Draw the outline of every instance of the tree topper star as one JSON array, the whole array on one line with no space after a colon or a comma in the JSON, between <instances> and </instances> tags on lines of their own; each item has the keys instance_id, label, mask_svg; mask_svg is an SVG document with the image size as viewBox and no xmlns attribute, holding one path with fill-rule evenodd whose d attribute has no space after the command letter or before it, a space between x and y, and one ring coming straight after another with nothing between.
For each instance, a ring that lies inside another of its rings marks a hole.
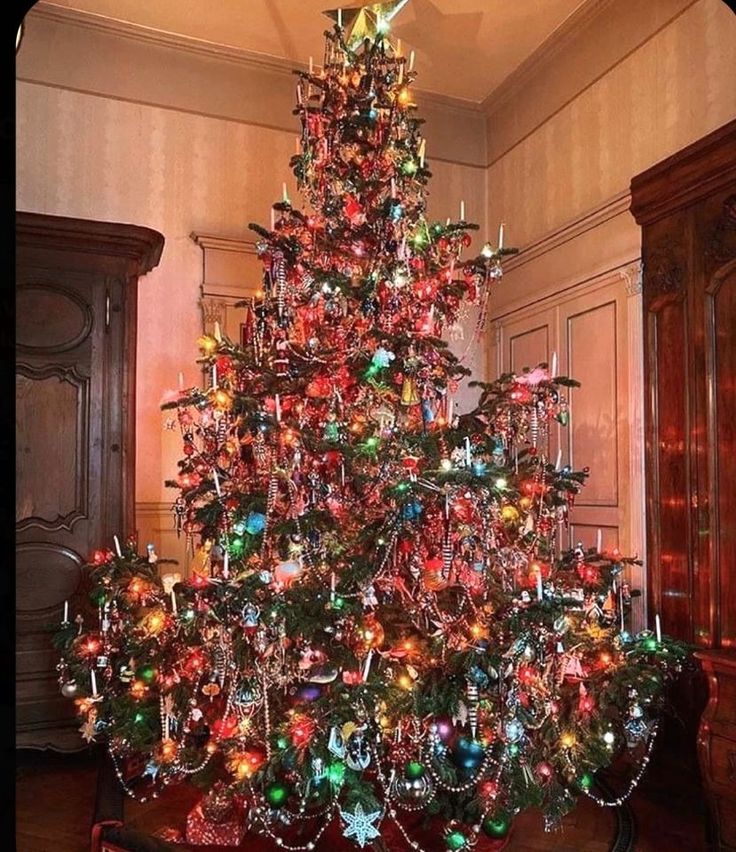
<instances>
[{"instance_id":1,"label":"tree topper star","mask_svg":"<svg viewBox=\"0 0 736 852\"><path fill-rule=\"evenodd\" d=\"M380 833L377 828L373 823L381 816L381 812L377 811L366 814L363 810L362 804L358 803L352 813L341 810L341 815L346 824L346 827L343 833L346 838L353 837L355 841L361 848L365 846L368 840L378 837Z\"/></svg>"},{"instance_id":2,"label":"tree topper star","mask_svg":"<svg viewBox=\"0 0 736 852\"><path fill-rule=\"evenodd\" d=\"M336 22L342 19L342 24L345 44L350 50L354 50L361 45L364 39L374 40L383 26L387 26L406 4L409 0L386 0L386 2L372 3L356 7L328 10L323 13Z\"/></svg>"}]
</instances>

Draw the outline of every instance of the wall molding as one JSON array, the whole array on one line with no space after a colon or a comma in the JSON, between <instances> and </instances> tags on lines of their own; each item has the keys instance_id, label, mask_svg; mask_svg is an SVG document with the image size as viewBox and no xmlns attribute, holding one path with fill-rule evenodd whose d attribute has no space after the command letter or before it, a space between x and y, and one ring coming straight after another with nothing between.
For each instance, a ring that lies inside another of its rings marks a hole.
<instances>
[{"instance_id":1,"label":"wall molding","mask_svg":"<svg viewBox=\"0 0 736 852\"><path fill-rule=\"evenodd\" d=\"M222 251L229 251L244 254L257 255L256 244L255 240L245 240L238 238L232 238L193 232L189 235L195 243L201 246L203 250L207 250L212 249Z\"/></svg>"},{"instance_id":2,"label":"wall molding","mask_svg":"<svg viewBox=\"0 0 736 852\"><path fill-rule=\"evenodd\" d=\"M308 63L221 44L190 36L166 31L52 3L47 0L40 0L29 11L28 15L54 22L88 29L144 43L232 62L253 69L270 71L292 79L294 71L308 71ZM416 87L418 98L425 103L438 105L444 108L477 116L482 115L483 110L480 102L450 96Z\"/></svg>"},{"instance_id":3,"label":"wall molding","mask_svg":"<svg viewBox=\"0 0 736 852\"><path fill-rule=\"evenodd\" d=\"M489 120L506 106L513 105L514 100L523 97L525 92L533 88L535 81L549 73L564 49L574 55L576 39L580 39L585 29L599 16L612 6L611 0L593 0L577 10L515 71L511 74L484 100L482 105ZM577 78L565 95L559 98L556 106L540 116L516 137L499 153L489 158L487 164L489 169L527 139L536 133L557 115L607 76L698 2L700 0L683 0L683 6L652 29L642 27L635 42L613 58L593 76L588 79Z\"/></svg>"},{"instance_id":4,"label":"wall molding","mask_svg":"<svg viewBox=\"0 0 736 852\"><path fill-rule=\"evenodd\" d=\"M592 292L607 286L613 281L617 281L624 277L622 271L635 263L634 258L613 264L584 277L576 277L567 282L559 282L509 303L503 308L503 312L492 317L493 322L505 325L509 319L523 316L527 313L535 313L546 307L551 308L570 300L577 298L585 293Z\"/></svg>"},{"instance_id":5,"label":"wall molding","mask_svg":"<svg viewBox=\"0 0 736 852\"><path fill-rule=\"evenodd\" d=\"M529 262L579 237L583 234L628 211L630 206L631 197L628 189L621 192L575 218L534 240L522 248L519 253L504 262L504 272L509 272L517 269Z\"/></svg>"},{"instance_id":6,"label":"wall molding","mask_svg":"<svg viewBox=\"0 0 736 852\"><path fill-rule=\"evenodd\" d=\"M584 0L581 4L510 74L480 102L479 106L487 115L491 115L516 98L522 95L536 76L563 51L567 49L573 41L613 0Z\"/></svg>"}]
</instances>

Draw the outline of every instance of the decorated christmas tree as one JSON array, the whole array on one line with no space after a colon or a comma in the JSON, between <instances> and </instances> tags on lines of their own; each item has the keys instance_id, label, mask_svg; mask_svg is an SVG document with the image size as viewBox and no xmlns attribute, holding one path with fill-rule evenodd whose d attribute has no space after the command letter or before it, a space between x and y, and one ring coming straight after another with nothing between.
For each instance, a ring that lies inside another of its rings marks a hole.
<instances>
[{"instance_id":1,"label":"decorated christmas tree","mask_svg":"<svg viewBox=\"0 0 736 852\"><path fill-rule=\"evenodd\" d=\"M503 838L516 812L535 805L553 827L583 793L597 799L595 773L624 751L632 757L632 790L651 753L667 675L680 667L684 649L647 631L633 637L625 630L627 560L616 551L566 549L569 510L586 476L549 461L549 424L568 422L566 394L574 382L544 365L478 387L475 408L458 414L454 399L467 370L443 338L468 321L468 305L478 305L478 324L467 348L478 343L506 247L486 245L475 260L460 260L475 226L465 222L432 223L426 219L427 160L412 93L413 65L388 38L390 20L406 0L387 3L333 13L321 68L299 73L296 111L301 121L301 151L291 163L307 207L301 212L283 193L269 229L254 225L264 270L261 294L243 303L245 334L239 345L216 333L199 339L207 386L183 391L170 401L184 436L174 511L177 527L195 549L190 576L172 584L153 552L139 558L134 541L96 554L90 571L95 622L65 619L58 636L62 691L75 697L85 739L104 738L123 779L122 761L142 756L146 771L125 789L144 799L172 782L192 779L211 791L199 815L204 823L224 820L234 802L246 811L248 827L291 849L318 849L330 824L361 847L394 826L411 846L418 813L441 820L435 848L464 849L482 833Z\"/></svg>"}]
</instances>

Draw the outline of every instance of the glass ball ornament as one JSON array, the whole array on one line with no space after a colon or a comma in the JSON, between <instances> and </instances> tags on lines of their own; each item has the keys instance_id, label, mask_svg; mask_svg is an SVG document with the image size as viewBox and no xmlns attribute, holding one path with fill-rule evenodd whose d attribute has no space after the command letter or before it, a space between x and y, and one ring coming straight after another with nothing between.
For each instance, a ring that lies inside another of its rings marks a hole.
<instances>
[{"instance_id":1,"label":"glass ball ornament","mask_svg":"<svg viewBox=\"0 0 736 852\"><path fill-rule=\"evenodd\" d=\"M510 828L510 821L505 814L496 814L498 815L489 816L483 821L482 826L483 833L490 838L499 839L507 835Z\"/></svg>"},{"instance_id":2,"label":"glass ball ornament","mask_svg":"<svg viewBox=\"0 0 736 852\"><path fill-rule=\"evenodd\" d=\"M404 774L405 778L412 780L415 780L424 776L426 770L424 764L418 761L410 761L405 765Z\"/></svg>"},{"instance_id":3,"label":"glass ball ornament","mask_svg":"<svg viewBox=\"0 0 736 852\"><path fill-rule=\"evenodd\" d=\"M581 775L578 780L578 786L583 790L588 790L592 787L593 783L593 776L589 773L586 772Z\"/></svg>"},{"instance_id":4,"label":"glass ball ornament","mask_svg":"<svg viewBox=\"0 0 736 852\"><path fill-rule=\"evenodd\" d=\"M481 743L467 737L460 737L455 745L453 749L453 760L458 767L466 771L472 771L477 769L483 761L485 754L485 750Z\"/></svg>"},{"instance_id":5,"label":"glass ball ornament","mask_svg":"<svg viewBox=\"0 0 736 852\"><path fill-rule=\"evenodd\" d=\"M437 735L442 742L447 743L451 740L454 734L454 727L451 720L447 717L437 717L431 725L430 730Z\"/></svg>"},{"instance_id":6,"label":"glass ball ornament","mask_svg":"<svg viewBox=\"0 0 736 852\"><path fill-rule=\"evenodd\" d=\"M62 684L61 689L61 694L66 698L73 698L77 696L78 690L78 686L75 680L72 679Z\"/></svg>"},{"instance_id":7,"label":"glass ball ornament","mask_svg":"<svg viewBox=\"0 0 736 852\"><path fill-rule=\"evenodd\" d=\"M301 562L296 560L284 560L276 564L273 573L273 577L276 582L286 587L290 586L303 572L303 566Z\"/></svg>"},{"instance_id":8,"label":"glass ball ornament","mask_svg":"<svg viewBox=\"0 0 736 852\"><path fill-rule=\"evenodd\" d=\"M264 791L264 796L268 804L273 808L281 808L286 802L289 794L288 787L284 784L280 782L274 782L266 787Z\"/></svg>"},{"instance_id":9,"label":"glass ball ornament","mask_svg":"<svg viewBox=\"0 0 736 852\"><path fill-rule=\"evenodd\" d=\"M456 829L449 831L445 834L445 840L446 848L452 852L456 852L467 847L467 838L464 833Z\"/></svg>"},{"instance_id":10,"label":"glass ball ornament","mask_svg":"<svg viewBox=\"0 0 736 852\"><path fill-rule=\"evenodd\" d=\"M258 512L250 512L246 519L244 527L245 531L251 535L255 535L258 534L264 530L266 523L266 518L265 514Z\"/></svg>"},{"instance_id":11,"label":"glass ball ornament","mask_svg":"<svg viewBox=\"0 0 736 852\"><path fill-rule=\"evenodd\" d=\"M393 784L393 794L398 802L404 804L417 807L425 805L429 800L433 791L432 781L426 776L422 776L417 778L396 778Z\"/></svg>"},{"instance_id":12,"label":"glass ball ornament","mask_svg":"<svg viewBox=\"0 0 736 852\"><path fill-rule=\"evenodd\" d=\"M524 730L523 724L517 719L511 719L504 725L504 733L507 741L511 743L515 743L523 736Z\"/></svg>"}]
</instances>

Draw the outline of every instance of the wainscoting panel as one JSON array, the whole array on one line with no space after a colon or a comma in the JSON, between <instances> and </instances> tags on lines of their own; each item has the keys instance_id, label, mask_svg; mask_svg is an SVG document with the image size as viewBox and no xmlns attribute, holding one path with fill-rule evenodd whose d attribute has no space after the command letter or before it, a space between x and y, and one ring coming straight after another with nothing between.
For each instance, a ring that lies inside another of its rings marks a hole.
<instances>
[{"instance_id":1,"label":"wainscoting panel","mask_svg":"<svg viewBox=\"0 0 736 852\"><path fill-rule=\"evenodd\" d=\"M630 326L640 317L639 265L636 261L607 270L557 293L547 291L539 300L516 307L494 320L492 376L550 361L557 352L557 374L570 376L581 382L581 387L566 391L570 408L570 425L564 428L555 424L551 430L548 455L553 460L561 450L561 462L578 470L590 467L590 476L571 513L570 524L561 543L564 549L580 542L587 547L595 546L599 529L603 550L618 548L626 555L643 555L643 503L640 467L641 379L640 362L641 330ZM632 587L643 590L643 572L636 566L626 571ZM634 604L633 629L644 627L644 611L641 597ZM633 441L637 452L629 452Z\"/></svg>"}]
</instances>

